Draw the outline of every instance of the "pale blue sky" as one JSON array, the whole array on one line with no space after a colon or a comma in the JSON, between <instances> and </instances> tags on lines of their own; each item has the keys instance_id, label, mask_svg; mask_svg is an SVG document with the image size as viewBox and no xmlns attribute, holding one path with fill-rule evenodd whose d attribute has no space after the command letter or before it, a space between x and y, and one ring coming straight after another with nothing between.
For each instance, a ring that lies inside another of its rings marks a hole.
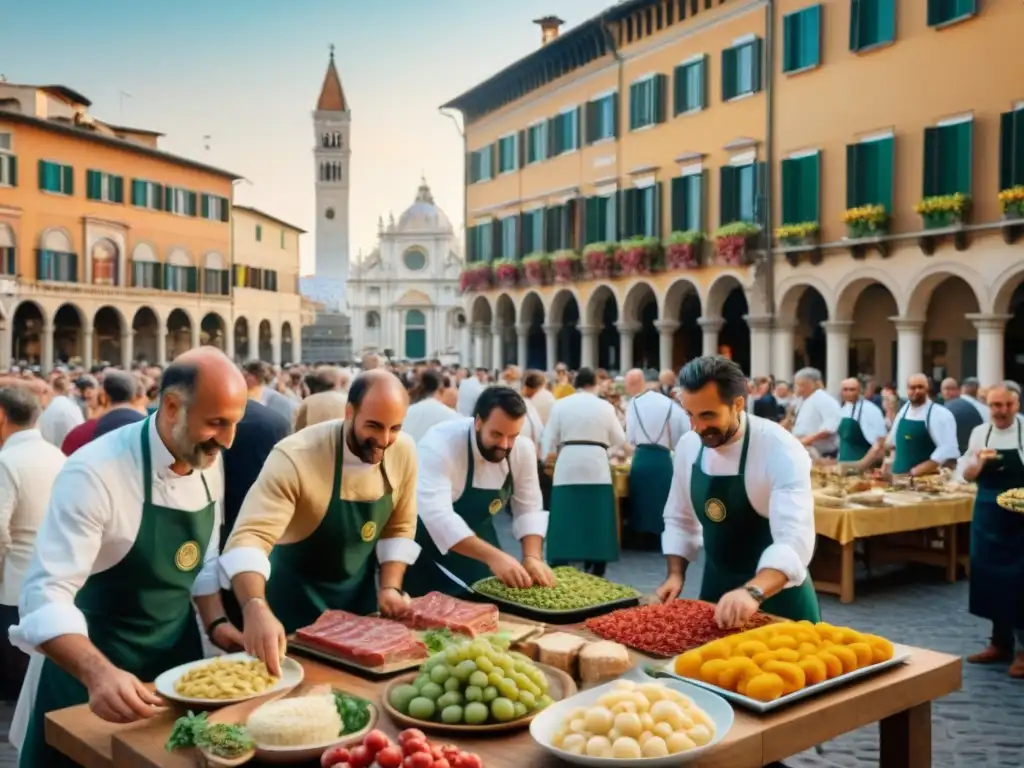
<instances>
[{"instance_id":1,"label":"pale blue sky","mask_svg":"<svg viewBox=\"0 0 1024 768\"><path fill-rule=\"evenodd\" d=\"M13 83L64 83L93 101L92 113L103 120L165 132L161 148L240 173L254 183L238 185L236 199L312 231L314 226L313 139L311 116L327 64L329 43L334 43L342 83L353 112L351 230L352 253L374 246L378 215L398 214L413 201L422 171L440 204L458 229L462 223L463 162L462 141L451 120L439 114L438 106L539 46L540 32L531 20L553 12L574 26L612 3L608 0L292 0L180 0L164 3L129 0L0 0L0 73ZM313 242L309 234L302 241L304 273L313 269ZM209 151L204 149L205 134L211 135Z\"/></svg>"}]
</instances>

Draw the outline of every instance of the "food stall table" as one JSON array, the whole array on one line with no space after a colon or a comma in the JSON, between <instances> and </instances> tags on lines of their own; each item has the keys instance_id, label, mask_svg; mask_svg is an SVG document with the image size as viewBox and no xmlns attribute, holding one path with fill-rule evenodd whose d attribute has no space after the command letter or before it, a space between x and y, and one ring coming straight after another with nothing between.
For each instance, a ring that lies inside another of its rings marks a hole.
<instances>
[{"instance_id":1,"label":"food stall table","mask_svg":"<svg viewBox=\"0 0 1024 768\"><path fill-rule=\"evenodd\" d=\"M850 502L844 507L815 505L815 523L817 535L836 543L820 542L811 569L815 587L819 592L838 595L843 604L854 600L854 553L856 540L877 537L890 537L895 534L920 533L933 529L942 529L942 549L935 549L902 545L878 547L877 553L886 559L908 562L917 562L945 567L947 581L956 582L958 566L968 567L965 542L958 543L958 526L971 523L975 496L966 493L953 496L924 497L896 492L886 495L893 502L885 506L863 506ZM833 572L821 579L815 572L829 565ZM827 563L829 550L838 551L837 563Z\"/></svg>"},{"instance_id":2,"label":"food stall table","mask_svg":"<svg viewBox=\"0 0 1024 768\"><path fill-rule=\"evenodd\" d=\"M735 723L723 742L705 757L689 764L697 768L756 768L792 756L865 725L880 721L880 764L882 768L926 768L932 765L931 703L961 687L961 658L914 647L909 662L762 717L737 707ZM175 719L184 712L180 709L160 715L149 721L126 726L111 725L100 720L84 705L48 713L46 731L48 742L87 768L194 768L197 759L192 749L169 753L163 748ZM440 742L451 741L480 755L486 768L553 768L566 764L540 749L525 730L486 737L438 738ZM328 682L342 690L377 701L388 683L366 680L325 664L298 657L305 669L308 683ZM379 727L393 737L400 731L383 712ZM653 662L649 657L634 653L634 660L641 664ZM561 629L589 635L580 625Z\"/></svg>"}]
</instances>

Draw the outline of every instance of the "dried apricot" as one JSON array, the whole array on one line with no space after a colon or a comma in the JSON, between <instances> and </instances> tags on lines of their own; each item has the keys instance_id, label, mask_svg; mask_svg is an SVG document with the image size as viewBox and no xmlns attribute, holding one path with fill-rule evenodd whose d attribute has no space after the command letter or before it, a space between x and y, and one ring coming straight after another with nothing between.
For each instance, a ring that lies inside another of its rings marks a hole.
<instances>
[{"instance_id":1,"label":"dried apricot","mask_svg":"<svg viewBox=\"0 0 1024 768\"><path fill-rule=\"evenodd\" d=\"M812 655L801 659L798 665L803 671L805 675L806 685L815 685L825 681L828 677L826 663L821 657ZM837 664L841 670L841 664L837 661Z\"/></svg>"},{"instance_id":2,"label":"dried apricot","mask_svg":"<svg viewBox=\"0 0 1024 768\"><path fill-rule=\"evenodd\" d=\"M700 651L695 649L687 652L677 657L674 666L675 673L680 676L692 679L700 679L700 671L704 660Z\"/></svg>"},{"instance_id":3,"label":"dried apricot","mask_svg":"<svg viewBox=\"0 0 1024 768\"><path fill-rule=\"evenodd\" d=\"M746 687L746 696L759 701L769 702L779 698L783 693L784 687L784 683L782 679L779 675L772 673L762 673L749 680Z\"/></svg>"},{"instance_id":4,"label":"dried apricot","mask_svg":"<svg viewBox=\"0 0 1024 768\"><path fill-rule=\"evenodd\" d=\"M856 654L858 668L869 666L874 663L872 647L867 642L862 641L849 644L847 648Z\"/></svg>"},{"instance_id":5,"label":"dried apricot","mask_svg":"<svg viewBox=\"0 0 1024 768\"><path fill-rule=\"evenodd\" d=\"M805 672L795 663L778 661L773 661L766 664L763 668L763 672L777 674L783 681L784 686L783 691L785 695L802 689L806 683Z\"/></svg>"}]
</instances>

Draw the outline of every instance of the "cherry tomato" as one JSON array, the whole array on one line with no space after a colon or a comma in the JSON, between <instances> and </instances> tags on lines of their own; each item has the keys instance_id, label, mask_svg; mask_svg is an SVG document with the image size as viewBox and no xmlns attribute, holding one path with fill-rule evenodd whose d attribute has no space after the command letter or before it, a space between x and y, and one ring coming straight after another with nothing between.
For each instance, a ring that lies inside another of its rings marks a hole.
<instances>
[{"instance_id":1,"label":"cherry tomato","mask_svg":"<svg viewBox=\"0 0 1024 768\"><path fill-rule=\"evenodd\" d=\"M444 758L443 751L441 747L431 745L430 750L431 754L435 761Z\"/></svg>"},{"instance_id":2,"label":"cherry tomato","mask_svg":"<svg viewBox=\"0 0 1024 768\"><path fill-rule=\"evenodd\" d=\"M405 760L409 768L432 768L434 765L433 757L427 752L418 752L411 755Z\"/></svg>"},{"instance_id":3,"label":"cherry tomato","mask_svg":"<svg viewBox=\"0 0 1024 768\"><path fill-rule=\"evenodd\" d=\"M429 743L424 739L412 738L405 741L402 746L405 755L408 756L418 753L425 753L431 755Z\"/></svg>"},{"instance_id":4,"label":"cherry tomato","mask_svg":"<svg viewBox=\"0 0 1024 768\"><path fill-rule=\"evenodd\" d=\"M374 762L374 755L367 749L365 745L358 745L351 750L349 758L349 762L352 768L368 768Z\"/></svg>"},{"instance_id":5,"label":"cherry tomato","mask_svg":"<svg viewBox=\"0 0 1024 768\"><path fill-rule=\"evenodd\" d=\"M450 762L452 765L461 753L461 749L453 744L445 744L440 747L443 757Z\"/></svg>"},{"instance_id":6,"label":"cherry tomato","mask_svg":"<svg viewBox=\"0 0 1024 768\"><path fill-rule=\"evenodd\" d=\"M329 768L351 768L350 764L347 762L341 762L328 767Z\"/></svg>"},{"instance_id":7,"label":"cherry tomato","mask_svg":"<svg viewBox=\"0 0 1024 768\"><path fill-rule=\"evenodd\" d=\"M347 748L340 746L336 746L325 751L321 758L321 764L322 768L334 768L337 764L348 762L350 753Z\"/></svg>"},{"instance_id":8,"label":"cherry tomato","mask_svg":"<svg viewBox=\"0 0 1024 768\"><path fill-rule=\"evenodd\" d=\"M400 746L389 745L376 754L376 762L380 768L401 768L403 761L403 756Z\"/></svg>"},{"instance_id":9,"label":"cherry tomato","mask_svg":"<svg viewBox=\"0 0 1024 768\"><path fill-rule=\"evenodd\" d=\"M461 753L457 759L454 768L483 768L483 764L481 758L474 753Z\"/></svg>"},{"instance_id":10,"label":"cherry tomato","mask_svg":"<svg viewBox=\"0 0 1024 768\"><path fill-rule=\"evenodd\" d=\"M449 761L445 758L435 759L433 764L433 768L451 768Z\"/></svg>"},{"instance_id":11,"label":"cherry tomato","mask_svg":"<svg viewBox=\"0 0 1024 768\"><path fill-rule=\"evenodd\" d=\"M363 744L372 754L376 754L391 744L388 738L381 730L374 729L369 732L363 740Z\"/></svg>"},{"instance_id":12,"label":"cherry tomato","mask_svg":"<svg viewBox=\"0 0 1024 768\"><path fill-rule=\"evenodd\" d=\"M398 737L398 742L404 745L405 742L410 739L415 739L426 740L426 736L421 730L412 728L402 731Z\"/></svg>"}]
</instances>

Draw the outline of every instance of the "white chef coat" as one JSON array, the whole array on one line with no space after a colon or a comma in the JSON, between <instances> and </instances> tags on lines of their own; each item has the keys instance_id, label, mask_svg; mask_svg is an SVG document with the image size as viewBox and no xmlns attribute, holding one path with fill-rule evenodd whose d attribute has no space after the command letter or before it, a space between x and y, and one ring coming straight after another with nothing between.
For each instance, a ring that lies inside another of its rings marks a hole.
<instances>
[{"instance_id":1,"label":"white chef coat","mask_svg":"<svg viewBox=\"0 0 1024 768\"><path fill-rule=\"evenodd\" d=\"M59 448L70 431L85 421L82 409L66 396L55 396L40 416L37 425L44 439Z\"/></svg>"},{"instance_id":2,"label":"white chef coat","mask_svg":"<svg viewBox=\"0 0 1024 768\"><path fill-rule=\"evenodd\" d=\"M472 416L477 400L485 386L474 376L470 376L459 383L456 411L463 416Z\"/></svg>"},{"instance_id":3,"label":"white chef coat","mask_svg":"<svg viewBox=\"0 0 1024 768\"><path fill-rule=\"evenodd\" d=\"M689 418L679 405L670 398L658 392L647 391L631 399L626 409L625 441L634 446L649 444L659 445L671 450L679 440L690 428Z\"/></svg>"},{"instance_id":4,"label":"white chef coat","mask_svg":"<svg viewBox=\"0 0 1024 768\"><path fill-rule=\"evenodd\" d=\"M453 504L460 499L464 491L468 467L467 443L471 445L473 465L473 488L499 491L504 484L510 468L513 480L513 494L510 500L514 536L518 540L528 535L546 536L549 513L541 508L543 504L539 483L537 459L532 442L521 437L515 441L507 460L496 463L485 460L478 450L473 418L462 418L439 424L430 429L417 446L419 466L417 489L418 514L442 556L461 540L475 535L467 523L453 510Z\"/></svg>"},{"instance_id":5,"label":"white chef coat","mask_svg":"<svg viewBox=\"0 0 1024 768\"><path fill-rule=\"evenodd\" d=\"M36 536L44 516L55 479L67 459L61 450L44 439L38 429L28 429L12 434L0 449L0 605L17 606L20 588L35 546Z\"/></svg>"},{"instance_id":6,"label":"white chef coat","mask_svg":"<svg viewBox=\"0 0 1024 768\"><path fill-rule=\"evenodd\" d=\"M409 407L402 428L415 442L419 442L429 429L435 425L442 422L461 418L457 411L449 407L432 395Z\"/></svg>"},{"instance_id":7,"label":"white chef coat","mask_svg":"<svg viewBox=\"0 0 1024 768\"><path fill-rule=\"evenodd\" d=\"M887 431L884 414L880 408L869 400L861 398L855 403L845 402L841 409L841 418L854 418L855 414L865 439L873 445L879 440L887 436Z\"/></svg>"},{"instance_id":8,"label":"white chef coat","mask_svg":"<svg viewBox=\"0 0 1024 768\"><path fill-rule=\"evenodd\" d=\"M543 422L535 406L530 398L524 398L524 402L526 407L526 415L522 429L520 433L520 438L526 440L530 440L535 447L538 458L543 458L541 453L544 427Z\"/></svg>"},{"instance_id":9,"label":"white chef coat","mask_svg":"<svg viewBox=\"0 0 1024 768\"><path fill-rule=\"evenodd\" d=\"M759 417L743 414L739 436L724 447L703 450L702 471L711 476L736 475L739 470L744 430L751 429L744 481L749 501L757 513L769 520L773 543L762 554L757 567L758 571L769 568L783 572L788 578L787 587L797 586L805 580L815 545L814 503L810 477L811 461L807 451L796 438L776 423ZM693 509L690 491L691 472L702 445L699 434L691 431L680 440L675 449L673 480L664 512L665 528L662 537L663 554L680 556L692 562L703 545L703 529Z\"/></svg>"},{"instance_id":10,"label":"white chef coat","mask_svg":"<svg viewBox=\"0 0 1024 768\"><path fill-rule=\"evenodd\" d=\"M973 397L965 394L961 394L960 397L970 403L978 412L986 423L990 421L990 412L988 407Z\"/></svg>"},{"instance_id":11,"label":"white chef coat","mask_svg":"<svg viewBox=\"0 0 1024 768\"><path fill-rule=\"evenodd\" d=\"M556 400L552 391L545 387L538 390L529 398L536 408L541 420L543 426L546 424L550 416L550 412Z\"/></svg>"},{"instance_id":12,"label":"white chef coat","mask_svg":"<svg viewBox=\"0 0 1024 768\"><path fill-rule=\"evenodd\" d=\"M834 453L838 447L838 429L841 418L841 410L838 401L824 389L818 389L797 405L792 434L798 438L823 432L831 433L826 437L815 441L810 445L821 454Z\"/></svg>"},{"instance_id":13,"label":"white chef coat","mask_svg":"<svg viewBox=\"0 0 1024 768\"><path fill-rule=\"evenodd\" d=\"M1021 449L1020 439L1024 429L1024 424L1016 418L1007 429L999 429L993 424L982 424L975 427L971 432L966 453L958 460L957 473L961 476L968 463L973 463L977 453L986 448L1004 451L1017 450L1023 463L1024 453Z\"/></svg>"},{"instance_id":14,"label":"white chef coat","mask_svg":"<svg viewBox=\"0 0 1024 768\"><path fill-rule=\"evenodd\" d=\"M553 480L553 485L610 485L612 481L607 451L597 446L567 445L558 450L564 443L574 441L587 441L603 444L612 450L625 444L625 433L614 406L590 392L578 391L573 394L557 400L554 404L544 431L542 452L545 457L558 451Z\"/></svg>"},{"instance_id":15,"label":"white chef coat","mask_svg":"<svg viewBox=\"0 0 1024 768\"><path fill-rule=\"evenodd\" d=\"M943 406L928 399L921 406L916 407L909 403L901 407L894 420L886 441L887 445L893 445L900 421L905 418L914 421L925 421L931 407L930 418L927 418L928 432L936 447L929 458L938 464L959 459L960 455L956 431L956 421L952 413Z\"/></svg>"}]
</instances>

